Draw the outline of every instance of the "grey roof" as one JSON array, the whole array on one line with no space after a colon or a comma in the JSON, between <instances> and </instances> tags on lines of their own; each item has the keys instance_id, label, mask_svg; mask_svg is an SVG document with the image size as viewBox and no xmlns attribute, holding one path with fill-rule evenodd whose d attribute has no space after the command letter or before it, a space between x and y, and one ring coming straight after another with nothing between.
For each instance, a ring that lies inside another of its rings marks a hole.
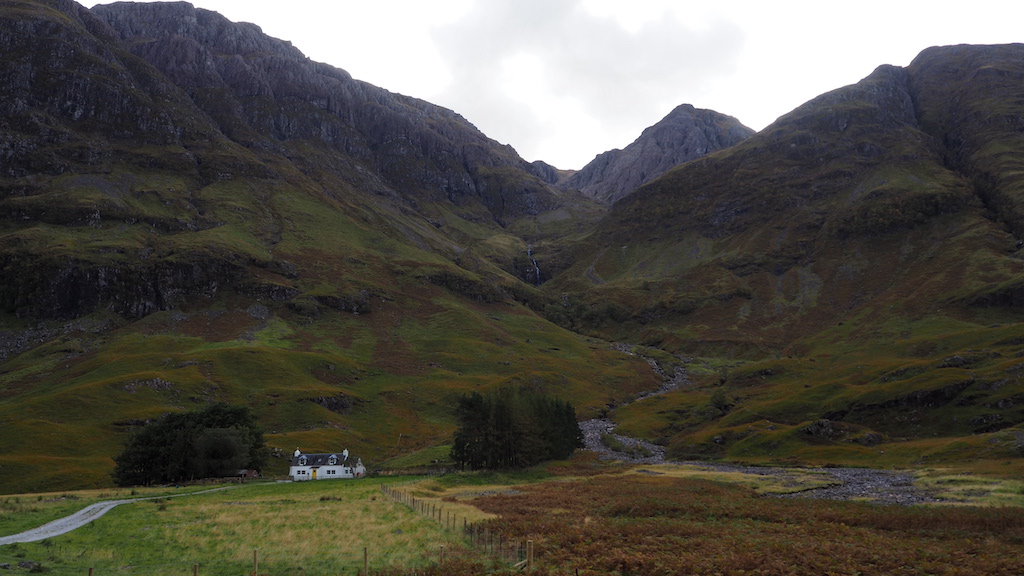
<instances>
[{"instance_id":1,"label":"grey roof","mask_svg":"<svg viewBox=\"0 0 1024 576\"><path fill-rule=\"evenodd\" d=\"M336 453L302 453L298 456L293 456L291 462L291 466L302 466L299 463L299 458L304 456L307 460L305 466L319 467L320 466L329 466L328 461L331 456L336 456L338 461L337 464L353 467L357 464L358 458L350 454L346 461L340 451Z\"/></svg>"}]
</instances>

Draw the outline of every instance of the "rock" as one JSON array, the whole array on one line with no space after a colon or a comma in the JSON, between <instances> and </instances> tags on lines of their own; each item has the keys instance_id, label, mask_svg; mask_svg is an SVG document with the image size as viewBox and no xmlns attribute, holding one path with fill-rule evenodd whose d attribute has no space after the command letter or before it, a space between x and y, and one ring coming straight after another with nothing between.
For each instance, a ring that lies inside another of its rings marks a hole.
<instances>
[{"instance_id":1,"label":"rock","mask_svg":"<svg viewBox=\"0 0 1024 576\"><path fill-rule=\"evenodd\" d=\"M561 186L565 188L576 188L592 198L610 204L677 165L703 156L711 152L734 145L754 134L753 130L744 126L737 119L709 110L696 109L691 105L681 105L659 122L645 130L640 137L624 149L608 151L599 155L581 170L567 179Z\"/></svg>"},{"instance_id":2,"label":"rock","mask_svg":"<svg viewBox=\"0 0 1024 576\"><path fill-rule=\"evenodd\" d=\"M858 438L858 442L863 445L869 447L873 447L881 444L884 440L883 436L879 434L873 432L869 432L859 439Z\"/></svg>"},{"instance_id":3,"label":"rock","mask_svg":"<svg viewBox=\"0 0 1024 576\"><path fill-rule=\"evenodd\" d=\"M846 433L837 427L828 419L821 419L800 429L804 433L811 436L833 439L844 435Z\"/></svg>"},{"instance_id":4,"label":"rock","mask_svg":"<svg viewBox=\"0 0 1024 576\"><path fill-rule=\"evenodd\" d=\"M350 413L353 407L359 400L340 393L335 396L321 396L313 398L306 398L301 401L314 403L332 412L339 414L346 414Z\"/></svg>"},{"instance_id":5,"label":"rock","mask_svg":"<svg viewBox=\"0 0 1024 576\"><path fill-rule=\"evenodd\" d=\"M248 307L247 312L249 316L255 319L261 320L265 320L270 317L270 313L269 309L265 306L261 304L254 304Z\"/></svg>"}]
</instances>

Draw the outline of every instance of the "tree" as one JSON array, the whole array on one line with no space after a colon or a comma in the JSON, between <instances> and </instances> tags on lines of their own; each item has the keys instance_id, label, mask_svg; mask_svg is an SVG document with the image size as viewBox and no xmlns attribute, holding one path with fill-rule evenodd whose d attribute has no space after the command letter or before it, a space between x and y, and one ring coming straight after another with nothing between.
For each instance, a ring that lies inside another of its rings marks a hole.
<instances>
[{"instance_id":1,"label":"tree","mask_svg":"<svg viewBox=\"0 0 1024 576\"><path fill-rule=\"evenodd\" d=\"M241 468L261 469L266 457L266 449L263 437L250 410L246 407L215 403L200 411L172 414L168 414L142 428L131 437L122 453L115 458L115 469L112 475L116 483L122 486L177 482L198 478L234 475Z\"/></svg>"},{"instance_id":2,"label":"tree","mask_svg":"<svg viewBox=\"0 0 1024 576\"><path fill-rule=\"evenodd\" d=\"M570 403L551 398L525 388L506 386L484 396L477 392L460 397L456 409L457 429L454 436L451 457L461 465L473 469L507 469L527 467L546 460L568 457L577 448L582 446L582 434L576 420L575 410Z\"/></svg>"}]
</instances>

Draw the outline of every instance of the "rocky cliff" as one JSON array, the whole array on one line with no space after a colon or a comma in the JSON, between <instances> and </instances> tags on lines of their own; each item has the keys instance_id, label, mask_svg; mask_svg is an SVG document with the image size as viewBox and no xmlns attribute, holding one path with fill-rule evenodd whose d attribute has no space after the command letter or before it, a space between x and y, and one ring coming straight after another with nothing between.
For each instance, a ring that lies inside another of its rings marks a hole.
<instances>
[{"instance_id":1,"label":"rocky cliff","mask_svg":"<svg viewBox=\"0 0 1024 576\"><path fill-rule=\"evenodd\" d=\"M677 165L706 155L711 152L731 146L751 136L754 132L732 117L709 110L697 109L690 105L681 105L656 124L646 129L633 143L621 150L612 150L601 154L562 183L562 187L579 189L588 196L608 204L613 203L642 185L660 176Z\"/></svg>"},{"instance_id":2,"label":"rocky cliff","mask_svg":"<svg viewBox=\"0 0 1024 576\"><path fill-rule=\"evenodd\" d=\"M380 173L391 186L411 198L426 196L430 200L449 200L458 205L477 201L487 208L496 220L506 224L520 216L538 214L558 204L554 193L512 149L490 140L458 114L418 99L399 95L357 80L341 69L311 61L287 42L268 37L256 25L231 22L219 14L181 2L140 3L120 2L96 7L91 12L111 26L130 51L158 69L195 101L226 135L245 146L274 148L281 141L317 140Z\"/></svg>"}]
</instances>

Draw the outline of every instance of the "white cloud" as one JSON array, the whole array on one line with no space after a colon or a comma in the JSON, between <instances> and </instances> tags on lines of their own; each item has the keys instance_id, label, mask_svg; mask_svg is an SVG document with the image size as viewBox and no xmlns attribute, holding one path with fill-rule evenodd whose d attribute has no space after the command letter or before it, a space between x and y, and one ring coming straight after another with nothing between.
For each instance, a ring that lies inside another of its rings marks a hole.
<instances>
[{"instance_id":1,"label":"white cloud","mask_svg":"<svg viewBox=\"0 0 1024 576\"><path fill-rule=\"evenodd\" d=\"M560 167L578 168L604 150L624 146L690 95L706 92L715 78L730 74L743 44L743 35L737 27L722 19L687 24L665 10L654 14L655 18L621 20L604 7L589 5L582 0L533 1L493 0L478 3L459 20L434 28L434 39L452 78L450 86L436 95L435 101L460 112L493 138L513 145L527 160L543 159ZM578 146L583 137L590 147Z\"/></svg>"}]
</instances>

